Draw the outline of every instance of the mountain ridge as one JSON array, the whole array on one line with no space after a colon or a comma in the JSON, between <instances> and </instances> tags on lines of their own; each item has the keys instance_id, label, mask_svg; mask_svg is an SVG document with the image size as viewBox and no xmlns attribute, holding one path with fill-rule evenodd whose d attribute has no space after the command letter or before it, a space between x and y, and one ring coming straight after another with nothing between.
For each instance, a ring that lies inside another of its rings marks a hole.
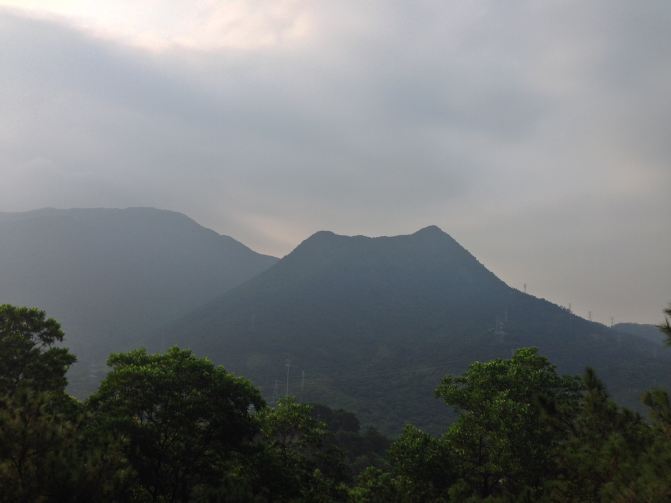
<instances>
[{"instance_id":1,"label":"mountain ridge","mask_svg":"<svg viewBox=\"0 0 671 503\"><path fill-rule=\"evenodd\" d=\"M26 212L0 213L0 302L23 305L36 305L61 322L66 334L66 343L79 356L80 362L72 368L83 375L71 377L72 391L81 395L92 388L85 373L90 364L99 375L108 353L132 348L147 334L177 319L271 266L278 259L257 253L238 241L197 224L194 220L180 213L152 208L43 209Z\"/></svg>"}]
</instances>

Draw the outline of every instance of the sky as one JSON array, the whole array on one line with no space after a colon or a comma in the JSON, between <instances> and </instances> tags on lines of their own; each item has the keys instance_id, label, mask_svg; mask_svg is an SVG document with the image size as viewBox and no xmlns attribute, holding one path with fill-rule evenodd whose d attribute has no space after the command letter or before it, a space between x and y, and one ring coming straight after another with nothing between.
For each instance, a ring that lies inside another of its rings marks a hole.
<instances>
[{"instance_id":1,"label":"sky","mask_svg":"<svg viewBox=\"0 0 671 503\"><path fill-rule=\"evenodd\" d=\"M184 212L202 224L239 240L259 251L282 257L313 232L326 229L342 234L403 235L431 224L439 225L510 285L565 306L600 321L661 322L663 309L671 300L671 91L671 3L666 0L527 0L404 0L118 0L103 3L80 0L0 0L0 212L41 208L152 206Z\"/></svg>"}]
</instances>

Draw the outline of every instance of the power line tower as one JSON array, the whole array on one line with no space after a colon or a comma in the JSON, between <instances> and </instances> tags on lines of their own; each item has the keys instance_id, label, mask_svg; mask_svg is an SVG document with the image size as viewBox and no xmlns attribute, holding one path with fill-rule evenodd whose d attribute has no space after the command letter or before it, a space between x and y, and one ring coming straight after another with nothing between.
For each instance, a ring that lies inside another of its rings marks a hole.
<instances>
[{"instance_id":1,"label":"power line tower","mask_svg":"<svg viewBox=\"0 0 671 503\"><path fill-rule=\"evenodd\" d=\"M494 335L498 337L499 342L504 342L504 340L506 333L504 329L506 323L497 316L495 324Z\"/></svg>"},{"instance_id":2,"label":"power line tower","mask_svg":"<svg viewBox=\"0 0 671 503\"><path fill-rule=\"evenodd\" d=\"M287 369L286 374L286 397L290 396L289 395L290 370L291 366L291 361L290 357L287 357L286 361L286 365L285 363Z\"/></svg>"},{"instance_id":3,"label":"power line tower","mask_svg":"<svg viewBox=\"0 0 671 503\"><path fill-rule=\"evenodd\" d=\"M276 404L278 399L279 387L279 382L276 378L274 382L273 395L273 404Z\"/></svg>"},{"instance_id":4,"label":"power line tower","mask_svg":"<svg viewBox=\"0 0 671 503\"><path fill-rule=\"evenodd\" d=\"M568 330L569 334L572 334L572 329L573 317L569 315L572 315L572 305L573 304L569 303L567 308L569 316L568 321Z\"/></svg>"}]
</instances>

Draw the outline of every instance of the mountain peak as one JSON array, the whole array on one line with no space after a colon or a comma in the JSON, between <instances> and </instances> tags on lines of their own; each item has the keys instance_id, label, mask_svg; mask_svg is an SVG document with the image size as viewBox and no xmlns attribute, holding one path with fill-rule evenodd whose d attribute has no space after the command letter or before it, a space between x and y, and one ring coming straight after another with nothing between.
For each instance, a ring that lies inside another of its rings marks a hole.
<instances>
[{"instance_id":1,"label":"mountain peak","mask_svg":"<svg viewBox=\"0 0 671 503\"><path fill-rule=\"evenodd\" d=\"M331 231L323 230L318 231L309 236L304 242L319 241L328 241L339 238L344 239L350 239L354 238L359 239L373 240L381 238L383 239L392 238L398 239L413 236L435 236L450 237L448 234L436 225L429 225L418 230L411 234L406 235L384 236L374 237L362 235L350 236L337 234Z\"/></svg>"},{"instance_id":2,"label":"mountain peak","mask_svg":"<svg viewBox=\"0 0 671 503\"><path fill-rule=\"evenodd\" d=\"M334 232L326 230L321 230L314 233L309 237L307 238L308 240L317 239L325 239L333 237L337 235Z\"/></svg>"},{"instance_id":3,"label":"mountain peak","mask_svg":"<svg viewBox=\"0 0 671 503\"><path fill-rule=\"evenodd\" d=\"M420 229L411 234L372 237L363 235L342 235L329 231L324 230L316 232L306 239L288 255L294 257L299 256L303 257L315 254L321 255L326 254L330 255L343 253L369 257L399 255L405 256L402 260L407 260L407 257L418 256L429 254L435 257L436 252L445 256L458 257L470 261L476 261L459 243L437 226L431 225Z\"/></svg>"},{"instance_id":4,"label":"mountain peak","mask_svg":"<svg viewBox=\"0 0 671 503\"><path fill-rule=\"evenodd\" d=\"M448 234L446 233L436 225L430 225L420 229L414 233L414 235L425 234L440 234L444 235Z\"/></svg>"}]
</instances>

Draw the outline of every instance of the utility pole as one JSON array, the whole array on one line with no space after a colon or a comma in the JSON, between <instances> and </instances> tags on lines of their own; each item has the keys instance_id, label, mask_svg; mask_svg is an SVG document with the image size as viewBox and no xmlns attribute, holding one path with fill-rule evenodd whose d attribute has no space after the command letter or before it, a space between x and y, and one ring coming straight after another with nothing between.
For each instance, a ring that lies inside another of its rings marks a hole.
<instances>
[{"instance_id":1,"label":"utility pole","mask_svg":"<svg viewBox=\"0 0 671 503\"><path fill-rule=\"evenodd\" d=\"M286 395L288 398L289 394L289 389L290 373L291 361L289 357L287 357L286 364L287 369L286 378Z\"/></svg>"},{"instance_id":2,"label":"utility pole","mask_svg":"<svg viewBox=\"0 0 671 503\"><path fill-rule=\"evenodd\" d=\"M592 321L592 311L589 311L588 313L588 317L589 321Z\"/></svg>"},{"instance_id":3,"label":"utility pole","mask_svg":"<svg viewBox=\"0 0 671 503\"><path fill-rule=\"evenodd\" d=\"M305 380L305 372L306 371L302 370L301 377L301 399L303 396Z\"/></svg>"},{"instance_id":4,"label":"utility pole","mask_svg":"<svg viewBox=\"0 0 671 503\"><path fill-rule=\"evenodd\" d=\"M527 283L524 283L523 286L524 292L526 295L527 291Z\"/></svg>"},{"instance_id":5,"label":"utility pole","mask_svg":"<svg viewBox=\"0 0 671 503\"><path fill-rule=\"evenodd\" d=\"M570 316L568 318L568 333L571 334L572 334L572 320L573 322L572 316ZM572 313L572 304L570 303L568 303L567 311L569 315L573 314Z\"/></svg>"}]
</instances>

